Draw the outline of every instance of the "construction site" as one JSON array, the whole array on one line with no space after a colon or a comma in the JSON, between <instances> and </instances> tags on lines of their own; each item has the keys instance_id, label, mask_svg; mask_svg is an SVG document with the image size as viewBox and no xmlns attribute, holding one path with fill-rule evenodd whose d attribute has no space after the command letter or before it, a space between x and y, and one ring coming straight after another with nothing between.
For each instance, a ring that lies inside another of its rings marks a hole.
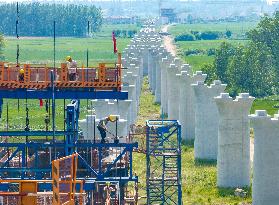
<instances>
[{"instance_id":1,"label":"construction site","mask_svg":"<svg viewBox=\"0 0 279 205\"><path fill-rule=\"evenodd\" d=\"M278 147L279 119L279 112L272 117L264 110L256 110L254 115L249 113L255 98L247 93L239 93L233 98L225 90L227 85L216 78L210 86L205 83L208 74L201 71L195 71L179 57L172 39L167 33L169 25L161 25L162 20L167 23L173 22L173 10L160 8L161 19L157 18L145 20L138 32L131 38L127 46L119 53L115 34L112 30L113 61L101 61L92 65L89 59L89 49L87 49L87 63L78 63L68 55L63 63L57 62L55 20L53 26L53 38L49 38L53 46L53 64L20 62L20 39L19 32L20 13L17 5L16 33L17 37L16 62L0 61L0 114L2 126L0 133L0 205L144 205L178 205L187 204L184 197L190 193L186 188L189 177L183 174L185 162L182 158L188 148L182 144L193 143L194 161L197 168L204 166L201 162L214 162L212 166L217 167L216 183L210 186L233 190L234 196L246 200L251 193L253 205L277 205L279 201L279 179L275 176L279 169ZM159 116L144 120L144 124L138 124L145 83L160 111ZM32 111L39 104L41 112L34 115L41 115L43 122L36 122L40 128L35 128ZM11 118L18 119L13 128L10 124ZM250 138L253 133L253 144ZM204 180L200 178L195 183ZM81 116L81 112L87 113Z\"/></svg>"}]
</instances>

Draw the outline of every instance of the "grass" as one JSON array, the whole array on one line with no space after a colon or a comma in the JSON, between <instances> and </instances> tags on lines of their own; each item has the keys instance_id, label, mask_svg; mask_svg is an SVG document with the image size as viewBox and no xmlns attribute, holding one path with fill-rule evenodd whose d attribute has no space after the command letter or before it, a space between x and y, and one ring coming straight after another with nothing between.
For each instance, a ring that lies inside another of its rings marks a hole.
<instances>
[{"instance_id":1,"label":"grass","mask_svg":"<svg viewBox=\"0 0 279 205\"><path fill-rule=\"evenodd\" d=\"M209 161L211 162L197 161L194 160L194 151L193 144L188 145L184 144L182 147L182 179L183 205L207 205L212 204L217 205L232 204L230 205L251 203L251 191L252 190L248 189L248 197L243 199L244 198L234 197L234 189L218 189L216 185L217 171L216 162ZM142 90L140 101L140 108L139 115L138 124L145 125L145 119L158 119L160 116L160 105L154 103L154 97L151 93L148 86L147 78L145 78ZM145 155L135 153L133 160L133 168L139 177L140 185L139 183L140 193L143 197L145 194L146 166Z\"/></svg>"},{"instance_id":2,"label":"grass","mask_svg":"<svg viewBox=\"0 0 279 205\"><path fill-rule=\"evenodd\" d=\"M196 55L198 56L186 56L183 58L187 63L191 65L193 72L200 70L201 70L200 68L204 65L209 63L213 63L214 59L214 57L212 56L200 55Z\"/></svg>"},{"instance_id":3,"label":"grass","mask_svg":"<svg viewBox=\"0 0 279 205\"><path fill-rule=\"evenodd\" d=\"M119 28L124 29L138 30L139 28L134 26L126 25L105 25L100 32L96 33L92 38L56 38L56 59L57 63L64 62L66 56L70 55L80 64L86 64L86 52L89 48L89 64L94 65L99 62L106 61L111 61L116 58L113 52L113 44L111 39L111 35L112 31ZM6 46L4 50L5 60L9 62L16 62L16 46L18 42L20 48L20 62L41 63L45 63L53 66L53 38L23 38L19 40L15 39L16 38L7 37L6 42L5 41ZM130 40L129 38L117 38L117 46L120 53L126 46Z\"/></svg>"},{"instance_id":4,"label":"grass","mask_svg":"<svg viewBox=\"0 0 279 205\"><path fill-rule=\"evenodd\" d=\"M278 113L279 109L279 96L271 96L269 97L257 99L255 100L251 109L251 113L255 113L255 110L266 110L269 115L273 116L274 114Z\"/></svg>"}]
</instances>

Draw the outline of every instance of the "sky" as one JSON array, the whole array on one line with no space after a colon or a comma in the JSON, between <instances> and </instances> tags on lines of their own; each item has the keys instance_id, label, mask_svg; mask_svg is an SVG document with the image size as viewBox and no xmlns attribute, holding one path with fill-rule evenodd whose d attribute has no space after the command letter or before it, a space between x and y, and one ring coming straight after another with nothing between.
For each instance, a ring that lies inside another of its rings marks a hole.
<instances>
[{"instance_id":1,"label":"sky","mask_svg":"<svg viewBox=\"0 0 279 205\"><path fill-rule=\"evenodd\" d=\"M33 0L0 0L0 2L4 2L8 3L13 2L18 2L16 1L21 2L26 1L30 2L35 1ZM265 0L270 6L272 3L273 2L278 2L279 4L279 0ZM110 1L108 0L88 0L91 1ZM69 1L69 2L73 1L75 2L79 0L63 0L65 1ZM35 0L36 1L41 1L39 2L46 1L44 0ZM54 0L45 0L47 1L54 1ZM55 0L57 2L61 1L59 0ZM129 1L127 0L121 0L124 1ZM131 0L134 1L136 0ZM181 0L184 1L186 0ZM211 0L213 1L215 0ZM219 1L221 0L217 0Z\"/></svg>"}]
</instances>

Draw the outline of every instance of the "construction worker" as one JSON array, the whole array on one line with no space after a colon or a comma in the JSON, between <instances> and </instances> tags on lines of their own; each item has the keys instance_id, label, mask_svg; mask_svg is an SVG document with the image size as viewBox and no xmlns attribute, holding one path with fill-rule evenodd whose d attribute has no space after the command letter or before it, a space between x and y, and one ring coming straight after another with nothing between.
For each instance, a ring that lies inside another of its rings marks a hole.
<instances>
[{"instance_id":1,"label":"construction worker","mask_svg":"<svg viewBox=\"0 0 279 205\"><path fill-rule=\"evenodd\" d=\"M107 129L106 124L107 126L108 122L114 122L118 120L116 116L111 115L103 119L101 119L97 126L98 129L100 133L102 140L101 138L101 143L105 143L106 133L107 133Z\"/></svg>"},{"instance_id":2,"label":"construction worker","mask_svg":"<svg viewBox=\"0 0 279 205\"><path fill-rule=\"evenodd\" d=\"M76 81L77 79L77 62L74 60L73 60L71 56L67 56L66 59L68 67L69 76L69 80L72 81Z\"/></svg>"},{"instance_id":3,"label":"construction worker","mask_svg":"<svg viewBox=\"0 0 279 205\"><path fill-rule=\"evenodd\" d=\"M22 67L19 71L19 77L18 75L19 82L24 82L24 70Z\"/></svg>"}]
</instances>

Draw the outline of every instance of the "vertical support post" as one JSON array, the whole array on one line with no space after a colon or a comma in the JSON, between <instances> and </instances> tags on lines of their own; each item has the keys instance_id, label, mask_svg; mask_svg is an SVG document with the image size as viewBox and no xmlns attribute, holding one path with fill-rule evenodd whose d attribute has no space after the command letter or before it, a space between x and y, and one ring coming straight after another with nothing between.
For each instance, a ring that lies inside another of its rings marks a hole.
<instances>
[{"instance_id":1,"label":"vertical support post","mask_svg":"<svg viewBox=\"0 0 279 205\"><path fill-rule=\"evenodd\" d=\"M82 77L81 75L82 87L86 86L85 85L85 75L84 68L84 64L82 64L82 74L81 72ZM88 107L88 106L87 105L87 107Z\"/></svg>"},{"instance_id":2,"label":"vertical support post","mask_svg":"<svg viewBox=\"0 0 279 205\"><path fill-rule=\"evenodd\" d=\"M146 125L146 168L147 166L146 173L146 184L147 200L147 204L150 204L150 192L149 189L150 191L149 186L150 172L150 151L149 146L150 148L149 143L149 135L150 129L147 125L147 122Z\"/></svg>"},{"instance_id":3,"label":"vertical support post","mask_svg":"<svg viewBox=\"0 0 279 205\"><path fill-rule=\"evenodd\" d=\"M101 83L105 82L106 76L106 68L104 63L100 63L99 65L98 76L99 82L103 82Z\"/></svg>"},{"instance_id":4,"label":"vertical support post","mask_svg":"<svg viewBox=\"0 0 279 205\"><path fill-rule=\"evenodd\" d=\"M56 23L54 20L53 25L53 53L54 51L53 55L53 59L54 73L54 80L56 80Z\"/></svg>"},{"instance_id":5,"label":"vertical support post","mask_svg":"<svg viewBox=\"0 0 279 205\"><path fill-rule=\"evenodd\" d=\"M178 156L177 160L178 168L178 205L182 205L182 182L181 167L182 169L181 164L181 139L182 141L181 136L181 126L182 125L178 124L177 129L177 134L178 150Z\"/></svg>"},{"instance_id":6,"label":"vertical support post","mask_svg":"<svg viewBox=\"0 0 279 205\"><path fill-rule=\"evenodd\" d=\"M60 205L59 188L59 174L60 176L59 169L60 169L59 166L59 162L58 160L54 160L52 163L52 171L53 187L53 205Z\"/></svg>"},{"instance_id":7,"label":"vertical support post","mask_svg":"<svg viewBox=\"0 0 279 205\"><path fill-rule=\"evenodd\" d=\"M61 81L63 82L67 82L68 80L68 67L66 63L61 63Z\"/></svg>"},{"instance_id":8,"label":"vertical support post","mask_svg":"<svg viewBox=\"0 0 279 205\"><path fill-rule=\"evenodd\" d=\"M24 148L26 147L22 147L21 149L22 153L22 157L21 158L22 162L21 166L24 167L26 167L26 155L27 157L26 153L27 155L26 150L28 150ZM21 176L22 179L26 178L25 177L25 171L22 171Z\"/></svg>"},{"instance_id":9,"label":"vertical support post","mask_svg":"<svg viewBox=\"0 0 279 205\"><path fill-rule=\"evenodd\" d=\"M24 64L24 81L25 85L28 85L30 82L30 73L31 69L30 71L30 65L28 64Z\"/></svg>"},{"instance_id":10,"label":"vertical support post","mask_svg":"<svg viewBox=\"0 0 279 205\"><path fill-rule=\"evenodd\" d=\"M1 81L4 81L4 73L5 71L4 66L4 62L0 62L1 72Z\"/></svg>"},{"instance_id":11,"label":"vertical support post","mask_svg":"<svg viewBox=\"0 0 279 205\"><path fill-rule=\"evenodd\" d=\"M120 91L121 91L122 77L121 79L122 71L122 61L121 59L122 57L121 53L118 53L118 59L117 74L117 90Z\"/></svg>"}]
</instances>

